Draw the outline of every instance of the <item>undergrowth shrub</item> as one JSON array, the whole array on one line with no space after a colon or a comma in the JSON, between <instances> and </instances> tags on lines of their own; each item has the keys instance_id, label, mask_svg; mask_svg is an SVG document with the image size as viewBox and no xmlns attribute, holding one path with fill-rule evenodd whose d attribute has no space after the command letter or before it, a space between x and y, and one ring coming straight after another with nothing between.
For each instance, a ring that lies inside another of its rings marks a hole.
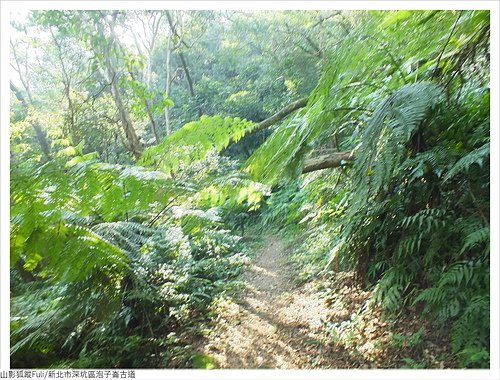
<instances>
[{"instance_id":1,"label":"undergrowth shrub","mask_svg":"<svg viewBox=\"0 0 500 380\"><path fill-rule=\"evenodd\" d=\"M85 159L60 170L64 162L56 161L39 168L26 164L15 168L12 174L12 213L11 326L11 367L63 367L86 368L145 367L188 367L191 352L189 345L201 321L209 317L208 312L212 300L223 292L232 291L233 281L246 261L241 242L224 228L216 209L201 210L182 202L176 207L173 202L189 193L188 185L169 180L160 173L134 167L112 166Z\"/></svg>"}]
</instances>

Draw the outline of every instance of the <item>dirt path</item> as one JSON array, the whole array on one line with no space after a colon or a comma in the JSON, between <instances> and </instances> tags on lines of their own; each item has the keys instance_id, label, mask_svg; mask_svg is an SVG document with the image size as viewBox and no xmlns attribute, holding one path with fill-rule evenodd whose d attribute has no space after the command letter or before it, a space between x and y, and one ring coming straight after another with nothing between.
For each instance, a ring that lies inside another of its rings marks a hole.
<instances>
[{"instance_id":1,"label":"dirt path","mask_svg":"<svg viewBox=\"0 0 500 380\"><path fill-rule=\"evenodd\" d=\"M344 353L321 336L319 328L322 320L327 318L328 310L322 301L316 297L311 285L299 288L293 287L291 280L292 272L286 261L285 250L282 242L274 236L268 236L264 246L257 255L251 268L245 275L246 288L239 300L221 305L217 326L202 348L204 353L213 357L220 368L333 368L346 368L350 367Z\"/></svg>"}]
</instances>

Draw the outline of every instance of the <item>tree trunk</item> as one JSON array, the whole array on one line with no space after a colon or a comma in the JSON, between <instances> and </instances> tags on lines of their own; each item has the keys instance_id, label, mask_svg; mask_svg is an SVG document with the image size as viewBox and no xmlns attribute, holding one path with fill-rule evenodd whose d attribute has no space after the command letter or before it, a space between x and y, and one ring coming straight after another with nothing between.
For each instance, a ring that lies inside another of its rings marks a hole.
<instances>
[{"instance_id":1,"label":"tree trunk","mask_svg":"<svg viewBox=\"0 0 500 380\"><path fill-rule=\"evenodd\" d=\"M34 128L38 142L39 142L45 161L47 161L51 159L50 151L49 146L45 133L42 128L37 119L32 123L32 127ZM29 113L29 108L33 106L31 98L30 99L30 105L26 100L20 90L10 81L10 88L14 93L16 97L21 103L25 111L25 117L27 117Z\"/></svg>"},{"instance_id":2,"label":"tree trunk","mask_svg":"<svg viewBox=\"0 0 500 380\"><path fill-rule=\"evenodd\" d=\"M118 110L119 115L123 130L126 138L129 151L133 154L136 159L139 159L142 153L143 149L142 145L139 140L130 117L129 113L124 104L117 84L116 77L117 74L109 61L107 61L108 76L111 82L110 84L111 92Z\"/></svg>"},{"instance_id":3,"label":"tree trunk","mask_svg":"<svg viewBox=\"0 0 500 380\"><path fill-rule=\"evenodd\" d=\"M198 115L200 118L203 114L199 106L198 106L194 90L193 83L185 58L182 52L178 52L181 61L188 85L189 92L192 99L195 102L198 113Z\"/></svg>"},{"instance_id":4,"label":"tree trunk","mask_svg":"<svg viewBox=\"0 0 500 380\"><path fill-rule=\"evenodd\" d=\"M159 137L156 123L154 119L154 115L152 113L151 108L147 99L144 99L144 102L146 110L152 126L153 133L155 137L156 144L158 144L160 143L160 139Z\"/></svg>"},{"instance_id":5,"label":"tree trunk","mask_svg":"<svg viewBox=\"0 0 500 380\"><path fill-rule=\"evenodd\" d=\"M156 143L159 144L160 140L159 138L157 125L152 112L151 107L151 106L147 97L143 98L143 103L145 107L147 113L150 120L153 133L154 134ZM136 77L133 71L133 69L129 68L129 73L132 79L132 80L136 81Z\"/></svg>"},{"instance_id":6,"label":"tree trunk","mask_svg":"<svg viewBox=\"0 0 500 380\"><path fill-rule=\"evenodd\" d=\"M197 109L198 115L200 117L204 114L198 105L195 94L194 89L193 81L188 67L186 58L182 52L179 52L178 54L185 74L188 85L189 93ZM171 50L173 51L182 44L187 47L188 45L184 42L182 38L179 34L170 14L167 10L166 15L169 27L171 31L172 37L177 37L178 41L175 48Z\"/></svg>"},{"instance_id":7,"label":"tree trunk","mask_svg":"<svg viewBox=\"0 0 500 380\"><path fill-rule=\"evenodd\" d=\"M166 88L165 86L166 97L170 97L171 74L170 64L171 56L171 36L169 36L167 40L167 45L166 68ZM170 107L166 106L164 111L165 113L165 127L167 136L171 134L170 117Z\"/></svg>"},{"instance_id":8,"label":"tree trunk","mask_svg":"<svg viewBox=\"0 0 500 380\"><path fill-rule=\"evenodd\" d=\"M334 152L316 157L306 159L302 172L303 174L318 170L329 168L336 168L345 165L346 163L355 159L351 151L346 151L344 152ZM260 122L251 130L249 134L252 134L270 127L278 122L293 112L307 105L308 99L307 97L298 100L285 107L270 117Z\"/></svg>"},{"instance_id":9,"label":"tree trunk","mask_svg":"<svg viewBox=\"0 0 500 380\"><path fill-rule=\"evenodd\" d=\"M123 130L127 141L126 148L133 154L136 159L140 158L143 151L142 145L138 138L128 111L125 106L117 83L120 76L114 66L112 56L113 49L118 43L115 39L113 21L108 19L107 21L111 31L110 37L106 37L103 26L99 21L96 25L99 36L104 42L93 48L101 51L95 51L103 57L103 62L105 66L112 96L118 111Z\"/></svg>"},{"instance_id":10,"label":"tree trunk","mask_svg":"<svg viewBox=\"0 0 500 380\"><path fill-rule=\"evenodd\" d=\"M54 42L58 50L58 58L61 68L62 78L64 89L64 93L66 97L68 105L69 131L70 138L71 144L75 146L79 144L80 140L78 137L76 129L76 118L75 111L72 98L71 97L71 79L65 64L63 56L63 50L61 45L53 31L50 27L50 32Z\"/></svg>"}]
</instances>

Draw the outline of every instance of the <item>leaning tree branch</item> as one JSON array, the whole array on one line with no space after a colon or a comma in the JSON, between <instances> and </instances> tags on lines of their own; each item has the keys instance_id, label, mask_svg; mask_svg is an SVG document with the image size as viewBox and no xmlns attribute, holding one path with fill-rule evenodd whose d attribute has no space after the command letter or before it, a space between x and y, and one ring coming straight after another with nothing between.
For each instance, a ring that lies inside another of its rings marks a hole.
<instances>
[{"instance_id":1,"label":"leaning tree branch","mask_svg":"<svg viewBox=\"0 0 500 380\"><path fill-rule=\"evenodd\" d=\"M329 168L335 168L344 166L348 162L354 160L354 156L352 151L347 151L343 152L334 152L305 160L306 161L302 172L303 174L318 170ZM290 114L295 111L306 106L308 101L307 96L290 104L273 115L257 124L251 131L250 134L266 129L277 123ZM352 111L372 111L364 108L339 108L334 111L343 111L347 110Z\"/></svg>"},{"instance_id":2,"label":"leaning tree branch","mask_svg":"<svg viewBox=\"0 0 500 380\"><path fill-rule=\"evenodd\" d=\"M270 117L258 123L251 133L254 133L270 127L278 122L296 110L302 108L306 106L308 100L307 96L294 102L290 104L276 113Z\"/></svg>"},{"instance_id":3,"label":"leaning tree branch","mask_svg":"<svg viewBox=\"0 0 500 380\"><path fill-rule=\"evenodd\" d=\"M308 159L306 161L302 172L303 174L318 170L329 168L335 168L343 166L348 162L354 160L354 156L352 151L347 151L343 152L335 152ZM270 127L298 109L303 108L308 103L308 98L305 97L290 104L270 117L257 124L251 133L253 133ZM345 110L354 111L372 111L364 108L340 108L335 111L341 111Z\"/></svg>"}]
</instances>

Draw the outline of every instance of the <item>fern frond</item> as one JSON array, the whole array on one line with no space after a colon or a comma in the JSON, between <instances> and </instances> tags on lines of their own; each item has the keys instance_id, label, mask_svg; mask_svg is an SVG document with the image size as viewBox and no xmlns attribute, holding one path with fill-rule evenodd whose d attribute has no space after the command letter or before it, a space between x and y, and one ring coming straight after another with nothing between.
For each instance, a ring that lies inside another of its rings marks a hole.
<instances>
[{"instance_id":1,"label":"fern frond","mask_svg":"<svg viewBox=\"0 0 500 380\"><path fill-rule=\"evenodd\" d=\"M470 249L475 246L481 244L485 244L489 248L490 228L488 227L483 227L471 233L465 237L464 243L462 247L461 252L462 253Z\"/></svg>"},{"instance_id":2,"label":"fern frond","mask_svg":"<svg viewBox=\"0 0 500 380\"><path fill-rule=\"evenodd\" d=\"M199 120L188 123L181 128L165 138L161 143L153 147L146 149L142 156L141 161L141 165L154 165L159 168L168 175L178 172L182 166L185 166L202 161L213 151L219 152L225 148L232 142L236 142L255 128L256 124L246 120L238 118L215 116L207 116L203 115Z\"/></svg>"},{"instance_id":3,"label":"fern frond","mask_svg":"<svg viewBox=\"0 0 500 380\"><path fill-rule=\"evenodd\" d=\"M490 151L490 143L488 142L480 147L472 151L457 161L454 166L450 169L444 177L443 182L447 181L454 177L461 172L468 171L472 165L476 164L482 167L486 160L489 159Z\"/></svg>"},{"instance_id":4,"label":"fern frond","mask_svg":"<svg viewBox=\"0 0 500 380\"><path fill-rule=\"evenodd\" d=\"M423 120L428 116L430 111L438 104L441 96L441 90L436 84L428 82L422 82L403 86L379 103L373 115L369 120L361 135L362 143L357 147L354 169L360 181L371 183L371 193L375 194L381 189L386 187L395 170L401 162L406 152L404 146Z\"/></svg>"},{"instance_id":5,"label":"fern frond","mask_svg":"<svg viewBox=\"0 0 500 380\"><path fill-rule=\"evenodd\" d=\"M465 366L473 365L475 366L489 363L489 335L486 333L489 329L490 300L488 295L480 295L472 298L462 314L453 324L451 331L451 343L452 351L458 355Z\"/></svg>"},{"instance_id":6,"label":"fern frond","mask_svg":"<svg viewBox=\"0 0 500 380\"><path fill-rule=\"evenodd\" d=\"M375 288L375 300L385 309L389 311L394 311L401 307L403 300L403 293L408 287L412 280L412 276L411 273L400 266L394 266L387 270L382 277Z\"/></svg>"}]
</instances>

